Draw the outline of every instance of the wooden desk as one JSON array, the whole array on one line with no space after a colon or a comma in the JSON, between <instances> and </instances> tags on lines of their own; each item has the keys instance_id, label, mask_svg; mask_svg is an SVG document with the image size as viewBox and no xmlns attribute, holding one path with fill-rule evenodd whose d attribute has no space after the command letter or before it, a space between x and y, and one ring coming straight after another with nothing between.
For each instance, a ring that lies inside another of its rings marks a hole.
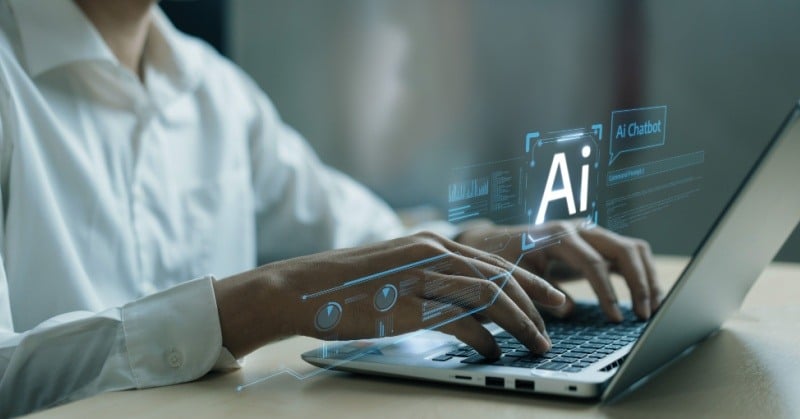
<instances>
[{"instance_id":1,"label":"wooden desk","mask_svg":"<svg viewBox=\"0 0 800 419\"><path fill-rule=\"evenodd\" d=\"M239 392L235 390L238 385L256 380L284 366L306 372L313 370L298 358L300 353L318 346L319 342L308 338L295 338L270 345L249 356L243 370L225 374L212 374L197 382L155 389L109 393L39 413L38 417L80 418L105 417L211 418L222 417L290 417L322 419L344 417L400 418L417 417L532 417L545 418L590 417L632 418L651 417L686 417L765 418L800 417L800 276L800 265L774 263L758 281L744 303L742 311L727 322L720 332L623 399L612 405L541 396L531 396L429 383L359 376L336 372L328 372L302 382L285 374ZM671 283L683 267L686 260L661 257L657 262L664 283ZM588 295L589 288L576 283L571 290L574 294Z\"/></svg>"}]
</instances>

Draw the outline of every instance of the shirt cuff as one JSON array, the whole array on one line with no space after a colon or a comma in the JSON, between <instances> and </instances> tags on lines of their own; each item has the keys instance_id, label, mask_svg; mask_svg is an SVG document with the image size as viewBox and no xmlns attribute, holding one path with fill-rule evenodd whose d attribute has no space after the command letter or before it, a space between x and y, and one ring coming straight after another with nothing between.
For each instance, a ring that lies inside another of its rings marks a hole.
<instances>
[{"instance_id":1,"label":"shirt cuff","mask_svg":"<svg viewBox=\"0 0 800 419\"><path fill-rule=\"evenodd\" d=\"M221 331L213 286L213 276L206 276L149 296L126 305L122 309L122 324L129 363L136 388L142 388L174 384L194 380L206 374L214 367L225 369L235 368L238 364L230 353L223 348Z\"/></svg>"}]
</instances>

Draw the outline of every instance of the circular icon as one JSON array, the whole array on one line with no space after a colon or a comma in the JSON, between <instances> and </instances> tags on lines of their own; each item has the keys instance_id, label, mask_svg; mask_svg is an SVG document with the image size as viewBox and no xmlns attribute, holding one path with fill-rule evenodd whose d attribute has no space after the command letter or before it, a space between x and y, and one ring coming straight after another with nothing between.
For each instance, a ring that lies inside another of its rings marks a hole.
<instances>
[{"instance_id":1,"label":"circular icon","mask_svg":"<svg viewBox=\"0 0 800 419\"><path fill-rule=\"evenodd\" d=\"M329 302L321 307L317 312L315 319L317 329L321 331L326 331L335 327L341 318L342 310L341 306L337 303L333 302Z\"/></svg>"},{"instance_id":2,"label":"circular icon","mask_svg":"<svg viewBox=\"0 0 800 419\"><path fill-rule=\"evenodd\" d=\"M581 154L583 158L587 158L590 156L591 152L591 147L587 145L585 145L581 150Z\"/></svg>"},{"instance_id":3,"label":"circular icon","mask_svg":"<svg viewBox=\"0 0 800 419\"><path fill-rule=\"evenodd\" d=\"M375 295L374 300L374 304L377 310L382 312L391 309L397 300L398 294L396 287L390 284L382 286Z\"/></svg>"}]
</instances>

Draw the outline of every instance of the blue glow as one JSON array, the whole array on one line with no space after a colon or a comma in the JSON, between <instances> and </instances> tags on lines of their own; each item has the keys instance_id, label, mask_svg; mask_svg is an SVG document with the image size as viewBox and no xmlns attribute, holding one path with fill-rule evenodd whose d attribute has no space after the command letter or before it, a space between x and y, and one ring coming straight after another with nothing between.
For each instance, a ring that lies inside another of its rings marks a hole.
<instances>
[{"instance_id":1,"label":"blue glow","mask_svg":"<svg viewBox=\"0 0 800 419\"><path fill-rule=\"evenodd\" d=\"M401 266L385 271L369 275L353 280L344 283L338 286L311 294L306 294L301 297L302 300L306 300L337 291L359 284L389 275L428 263L450 256L447 253L439 255Z\"/></svg>"},{"instance_id":2,"label":"blue glow","mask_svg":"<svg viewBox=\"0 0 800 419\"><path fill-rule=\"evenodd\" d=\"M595 124L594 123L591 127L592 131L595 132L599 141L602 141L603 128L603 124L599 123Z\"/></svg>"},{"instance_id":3,"label":"blue glow","mask_svg":"<svg viewBox=\"0 0 800 419\"><path fill-rule=\"evenodd\" d=\"M667 106L662 106L655 106L613 111L611 114L609 150L609 167L621 154L665 145L667 118Z\"/></svg>"}]
</instances>

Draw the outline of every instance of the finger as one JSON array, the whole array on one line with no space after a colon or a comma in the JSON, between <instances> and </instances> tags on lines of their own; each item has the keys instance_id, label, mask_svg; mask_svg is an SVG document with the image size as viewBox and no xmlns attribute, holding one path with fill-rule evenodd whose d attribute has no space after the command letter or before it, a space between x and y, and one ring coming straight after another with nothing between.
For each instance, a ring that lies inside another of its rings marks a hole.
<instances>
[{"instance_id":1,"label":"finger","mask_svg":"<svg viewBox=\"0 0 800 419\"><path fill-rule=\"evenodd\" d=\"M510 273L523 287L529 297L538 302L545 305L556 306L562 305L566 298L558 289L554 288L551 284L540 277L514 264L499 256L487 253L456 242L449 241L443 244L450 250L467 258L485 263L501 269L501 273L495 273L494 277L505 273ZM476 263L476 267L485 267L486 265Z\"/></svg>"},{"instance_id":2,"label":"finger","mask_svg":"<svg viewBox=\"0 0 800 419\"><path fill-rule=\"evenodd\" d=\"M487 280L496 284L534 323L539 331L547 337L544 322L529 295L520 286L515 278L506 270L496 265L489 263L477 258L470 259L460 255L454 255L453 257L461 268L469 271L463 276L467 276L475 271ZM495 257L491 255L482 255L490 259L499 258L495 263L503 263L504 259ZM431 276L431 279L442 277Z\"/></svg>"},{"instance_id":3,"label":"finger","mask_svg":"<svg viewBox=\"0 0 800 419\"><path fill-rule=\"evenodd\" d=\"M438 272L426 272L425 291L422 295L426 298L442 298L446 301L465 306L475 307L479 300L480 282L487 281L495 283L501 291L507 295L517 307L521 309L529 319L533 321L538 330L547 337L544 322L532 301L511 275L492 265L481 265L480 261L472 260L460 261L480 271L482 275L490 275L500 272L489 279L472 279L472 284L461 288L456 288L450 280L454 274L445 274ZM486 313L475 313L477 319L493 321L486 316ZM455 274L466 279L468 276ZM446 289L443 288L443 284L447 284Z\"/></svg>"},{"instance_id":4,"label":"finger","mask_svg":"<svg viewBox=\"0 0 800 419\"><path fill-rule=\"evenodd\" d=\"M460 276L450 276L445 279L440 279L447 285L438 287L429 292L424 298L438 302L454 304L464 309L468 312L481 312L494 322L514 336L533 352L540 353L546 352L550 347L550 342L531 319L495 282Z\"/></svg>"},{"instance_id":5,"label":"finger","mask_svg":"<svg viewBox=\"0 0 800 419\"><path fill-rule=\"evenodd\" d=\"M498 359L501 355L501 351L494 338L488 330L482 326L480 322L471 316L466 316L454 321L443 325L435 330L437 330L454 336L462 342L470 346L483 356L490 359ZM459 309L462 316L464 312L464 309Z\"/></svg>"},{"instance_id":6,"label":"finger","mask_svg":"<svg viewBox=\"0 0 800 419\"><path fill-rule=\"evenodd\" d=\"M577 269L586 277L598 298L599 303L604 312L612 321L621 322L623 317L618 305L618 300L610 282L608 267L603 257L579 236L575 234L561 240L561 244L549 247L548 251Z\"/></svg>"},{"instance_id":7,"label":"finger","mask_svg":"<svg viewBox=\"0 0 800 419\"><path fill-rule=\"evenodd\" d=\"M644 266L647 276L648 282L650 289L650 303L652 312L658 309L664 296L664 294L659 282L654 265L652 252L649 244L645 241L641 241L638 247Z\"/></svg>"},{"instance_id":8,"label":"finger","mask_svg":"<svg viewBox=\"0 0 800 419\"><path fill-rule=\"evenodd\" d=\"M549 270L549 262L545 253L540 251L531 251L523 254L520 262L520 266L541 277L546 277Z\"/></svg>"},{"instance_id":9,"label":"finger","mask_svg":"<svg viewBox=\"0 0 800 419\"><path fill-rule=\"evenodd\" d=\"M571 296L564 291L561 287L556 284L552 284L564 293L566 297L565 303L560 306L556 307L540 306L536 305L540 310L540 312L543 311L555 317L560 319L564 319L570 316L574 311L575 307L575 303Z\"/></svg>"},{"instance_id":10,"label":"finger","mask_svg":"<svg viewBox=\"0 0 800 419\"><path fill-rule=\"evenodd\" d=\"M506 273L500 277L495 281L500 287L514 302L531 319L542 334L549 339L544 320L531 299L530 295L521 284L513 276ZM501 267L495 267L501 271L505 272ZM525 284L531 286L530 282Z\"/></svg>"},{"instance_id":11,"label":"finger","mask_svg":"<svg viewBox=\"0 0 800 419\"><path fill-rule=\"evenodd\" d=\"M630 290L633 303L634 312L642 319L648 319L651 313L650 296L650 287L648 277L640 251L635 241L625 238L607 230L598 228L580 231L580 235L602 255L611 261L616 270L623 276Z\"/></svg>"}]
</instances>

